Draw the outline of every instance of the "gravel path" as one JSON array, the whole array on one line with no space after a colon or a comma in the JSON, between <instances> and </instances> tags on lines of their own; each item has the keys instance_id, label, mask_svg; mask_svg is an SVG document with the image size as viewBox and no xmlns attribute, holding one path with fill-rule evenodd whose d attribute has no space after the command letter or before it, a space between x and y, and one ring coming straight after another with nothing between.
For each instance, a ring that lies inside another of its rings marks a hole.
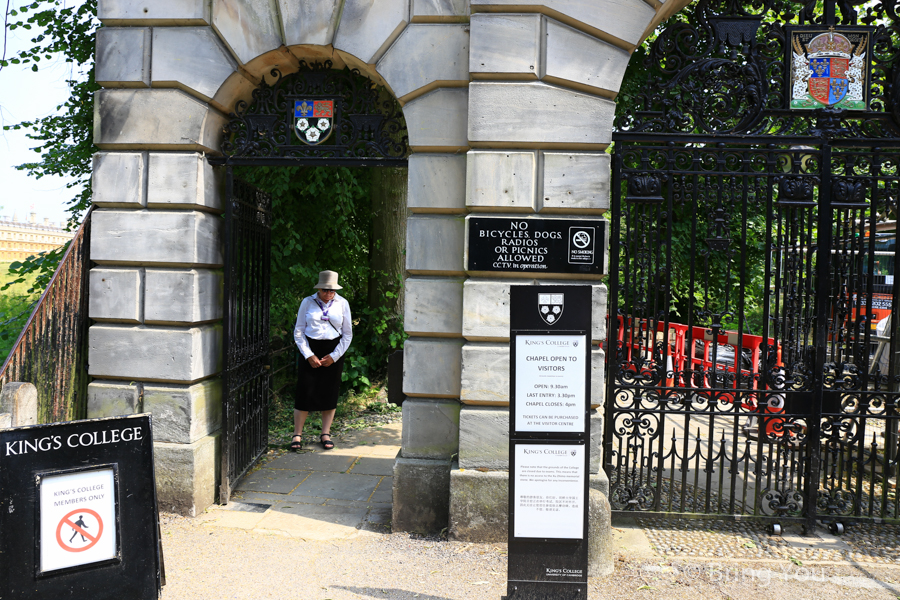
<instances>
[{"instance_id":1,"label":"gravel path","mask_svg":"<svg viewBox=\"0 0 900 600\"><path fill-rule=\"evenodd\" d=\"M408 535L365 532L355 539L324 542L308 542L294 538L203 526L199 521L170 515L161 515L167 582L163 590L163 600L238 599L242 600L273 599L321 600L370 599L466 600L476 598L498 598L504 592L506 571L505 544L469 544Z\"/></svg>"},{"instance_id":2,"label":"gravel path","mask_svg":"<svg viewBox=\"0 0 900 600\"><path fill-rule=\"evenodd\" d=\"M377 531L363 531L354 539L326 542L310 542L281 536L205 526L201 521L165 514L161 515L168 584L163 589L163 600L226 599L254 600L261 599L335 600L353 599L498 600L505 592L506 544L473 544ZM590 579L590 599L756 600L760 598L897 600L900 594L900 565L794 563L789 561L713 560L684 560L659 557L634 558L622 551L613 576Z\"/></svg>"}]
</instances>

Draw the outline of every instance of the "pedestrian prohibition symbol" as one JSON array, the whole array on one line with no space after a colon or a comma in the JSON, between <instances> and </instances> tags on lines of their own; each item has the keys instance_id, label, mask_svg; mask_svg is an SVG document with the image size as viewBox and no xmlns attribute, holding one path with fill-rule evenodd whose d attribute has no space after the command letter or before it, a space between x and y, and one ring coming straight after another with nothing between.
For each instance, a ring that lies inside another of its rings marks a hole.
<instances>
[{"instance_id":1,"label":"pedestrian prohibition symbol","mask_svg":"<svg viewBox=\"0 0 900 600\"><path fill-rule=\"evenodd\" d=\"M56 530L56 540L62 549L69 552L83 552L93 547L101 538L103 531L103 523L99 514L94 510L83 508L68 513L60 522Z\"/></svg>"}]
</instances>

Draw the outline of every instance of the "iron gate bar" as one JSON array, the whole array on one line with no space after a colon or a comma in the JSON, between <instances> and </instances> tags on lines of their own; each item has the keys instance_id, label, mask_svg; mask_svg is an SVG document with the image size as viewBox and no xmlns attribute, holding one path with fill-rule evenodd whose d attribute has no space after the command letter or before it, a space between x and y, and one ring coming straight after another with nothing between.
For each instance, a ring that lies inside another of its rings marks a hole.
<instances>
[{"instance_id":1,"label":"iron gate bar","mask_svg":"<svg viewBox=\"0 0 900 600\"><path fill-rule=\"evenodd\" d=\"M878 261L896 261L900 181L900 40L898 0L855 6L839 0L801 5L785 0L763 0L754 6L722 0L698 0L689 13L660 32L643 61L648 80L621 105L615 122L613 174L607 410L604 467L611 478L611 502L617 511L747 514L752 518L787 521L899 519L900 495L888 489L897 476L900 365L895 351L884 366L882 345L872 357L874 324L888 315L895 317L879 342L898 343L898 286L881 274ZM823 56L838 70L826 80L809 66ZM758 439L741 439L741 423L756 431ZM750 312L761 321L750 329Z\"/></svg>"},{"instance_id":2,"label":"iron gate bar","mask_svg":"<svg viewBox=\"0 0 900 600\"><path fill-rule=\"evenodd\" d=\"M832 269L838 269L840 259L836 258L840 252L849 257L867 255L868 273L873 273L874 257L874 236L869 236L868 248L862 247L866 240L861 236L857 236L858 242L853 242L860 246L847 248L846 242L842 251L839 245L824 254L829 260L815 261L817 272L815 277L803 276L796 278L794 273L782 270L779 263L773 265L772 253L766 253L765 280L771 282L775 275L775 293L767 286L767 301L763 303L767 310L770 305L774 306L776 318L789 302L796 304L800 297L795 294L793 296L782 290L786 285L796 290L808 289L805 297L813 296L817 298L814 315L817 326L814 336L821 341L816 346L815 363L810 371L814 376L814 385L810 390L815 392L806 409L800 412L788 410L784 417L806 417L806 428L804 434L815 440L822 438L822 443L815 441L808 444L809 451L805 456L801 450L793 459L787 461L780 455L773 456L771 444L765 453L763 444L757 444L755 473L758 480L762 474L771 483L773 475L771 466L763 462L774 460L773 466L783 470L782 479L786 481L802 481L806 475L809 480L805 485L803 504L808 508L804 520L808 523L816 519L816 502L831 501L821 495L818 483L819 472L826 473L819 469L820 453L823 444L831 444L833 448L831 453L838 457L830 461L830 466L839 461L842 471L838 474L846 480L843 487L852 489L856 507L860 507L863 500L863 478L868 476L868 498L873 498L876 492L875 481L878 453L877 444L865 442L865 424L867 420L882 418L887 422L886 432L890 432L896 420L896 399L886 401L886 411L883 417L873 416L864 413L858 420L862 426L860 434L855 437L855 458L842 449L834 449L842 442L832 434L830 438L821 436L819 430L819 418L810 418L814 414L822 414L825 419L847 419L847 414L839 410L830 415L822 410L823 395L827 390L823 381L826 359L834 362L835 357L850 356L860 356L861 349L868 348L871 334L870 327L861 325L862 304L855 299L863 294L847 296L845 303L851 307L850 314L855 314L856 326L853 335L843 333L844 318L832 317L832 303L825 301L837 297L837 293L829 288L832 279L838 282L837 275L832 278ZM857 223L858 219L845 217L843 221L838 223L840 230L833 227L835 211L842 211L841 214L851 215L860 210L869 209L869 228L873 231L880 203L888 202L891 191L879 192L879 181L884 188L892 186L894 197L892 207L896 205L896 189L897 181L896 166L890 168L888 173L881 172L879 156L897 156L898 149L893 148L883 148L858 156L871 156L874 151L876 158L871 162L877 166L870 170L872 204L855 204L846 198L839 202L830 203L830 196L822 198L828 188L819 187L819 203L809 202L804 209L803 202L785 201L781 196L776 203L781 206L777 222L773 223L777 232L775 243L771 243L771 233L767 234L770 240L769 244L778 256L789 256L793 254L797 260L807 259L801 263L811 267L818 248L833 246L829 239L835 231L858 232L862 229ZM639 240L635 237L623 239L621 227L624 223L617 217L623 214L621 193L623 189L623 156L629 149L624 140L619 137L615 159L615 167L613 177L614 188L612 233L614 244L624 239L630 240L629 244L623 247L626 256L633 254ZM744 153L764 153L768 155L766 171L769 177L783 174L774 168L777 155L791 155L795 158L802 158L803 154L813 155L819 151L811 149L798 150L784 147L781 139L770 140L770 144L763 150L758 148L743 148ZM784 336L786 341L794 340L795 347L791 351L802 360L804 322L806 318L801 318L792 322L786 321L779 326L776 322L775 343ZM712 500L710 488L713 481L711 465L718 463L718 472L722 474L726 467L725 454L721 453L715 460L710 461L708 456L705 465L705 486L707 494L704 500L704 510L709 513ZM744 168L725 172L721 169L704 171L687 169L677 174L692 173L697 176L706 174L724 178L734 176L736 172L746 179L764 175L747 169L748 161L744 161ZM610 460L616 450L613 446L615 419L610 414L606 426L606 437L604 445L607 459L607 466L611 479L615 478ZM881 509L876 511L874 503L870 501L864 513L872 517L878 511L881 517L896 517L896 499L894 503L893 514L887 514L888 490L886 485L881 485L879 493L881 497ZM740 462L734 452L728 462L730 474L730 496L728 504L729 511L733 511L737 499L734 494L735 490L735 483L738 479L736 467ZM821 151L824 157L820 162L822 182L828 186L835 175L831 173L832 160L830 147L826 144ZM845 277L856 278L863 278L864 288L863 292L867 300L866 306L870 306L874 287L874 277L865 277L863 273L854 274L852 267ZM813 230L809 227L797 229L798 218L804 218L808 224L812 223L813 208L818 208L817 227L820 234L817 241L812 238ZM671 164L672 158L676 150L670 139L664 148L642 148L645 158L647 152L664 150L668 153L667 164ZM611 274L616 275L622 271L620 257L617 251L611 251ZM619 306L620 288L615 276L611 282L611 300L614 306ZM620 324L618 318L613 318L610 324L611 335L609 339L614 343L619 337ZM862 369L862 389L856 393L862 396L872 393L867 391L869 386L867 369ZM685 489L684 484L688 484L688 470L682 468L682 477L681 508L685 506ZM662 343L655 360L664 362L669 351L669 343ZM881 468L887 478L895 471L897 465L889 460ZM853 164L857 157L839 153L834 161L844 160L844 164ZM660 410L642 410L640 414L672 414L664 404ZM746 254L742 251L740 260L741 282L745 281ZM658 318L663 332L669 331L668 312ZM657 456L662 456L665 452L663 444L665 436L660 434L656 451ZM720 146L719 150L733 154L742 150L735 147L735 140L728 147ZM745 207L747 202L749 186L743 186L739 200ZM773 190L769 185L766 194L768 210L773 206ZM663 471L656 468L654 484L659 488L663 478ZM671 189L673 182L669 181L665 191L667 206L671 206ZM847 150L847 147L856 145L846 141L831 144L840 150ZM736 441L737 415L741 414L731 411L734 420L731 424L732 433ZM717 385L708 386L697 388L698 392L716 393ZM634 344L637 327L632 326L628 332L628 342ZM703 152L711 150L707 148L678 148L682 152ZM712 440L713 423L716 413L711 413L708 429L709 439ZM631 271L626 270L621 286L634 284L629 280ZM776 519L780 521L792 520L785 515L766 517L760 514L760 518ZM682 452L687 456L689 432L686 432ZM807 310L808 303L802 302L794 307L799 309L801 314ZM616 400L615 385L609 395L611 408ZM668 229L671 229L672 211L669 210L665 219ZM660 262L659 255L662 247L668 244L656 244L656 263ZM718 482L720 502L722 499L723 477L720 475ZM810 294L813 288L805 288L814 281L816 282L818 294ZM609 370L611 386L615 377L616 370L614 366ZM892 289L892 307L897 308L896 291ZM611 366L616 355L611 344L609 355ZM700 466L698 454L695 458L695 478ZM839 177L841 185L847 186L848 178L843 175ZM696 228L698 223L694 220L692 237L697 238ZM822 145L819 139L808 139L803 141ZM732 387L739 391L740 378L737 378ZM720 167L725 163L720 156L715 163ZM738 297L738 304L743 312L743 297ZM888 433L885 442L892 445L892 437ZM642 239L641 247L654 246ZM737 337L737 347L741 346L741 332ZM848 461L852 462L849 469L844 469L844 465ZM857 480L854 484L851 471L855 471ZM674 498L671 494L669 500L670 511ZM857 172L853 179L859 180L862 176ZM639 460L646 461L651 455L645 455ZM663 208L658 208L655 215L658 217ZM744 215L742 225L746 222L746 211L742 211ZM747 241L744 235L741 239L742 246ZM692 413L688 412L684 419L689 420ZM651 303L649 315L655 313ZM764 322L770 321L767 313L764 317ZM714 384L718 381L717 376L711 378ZM744 464L744 480L748 475ZM764 353L761 360L766 361L768 357ZM826 495L835 493L835 489L831 489ZM671 269L671 264L667 262L667 271ZM652 299L658 305L659 297ZM874 468L865 468L870 462ZM861 359L866 362L867 358L864 354ZM688 336L689 343L693 344L692 338ZM891 373L895 373L895 368L891 366ZM845 235L843 239L854 240ZM765 366L760 372L766 374ZM661 422L660 427L665 428L665 423ZM721 195L721 186L716 193ZM651 332L651 327L647 327L647 333ZM713 355L717 346L713 344ZM883 393L877 386L875 391ZM788 277L782 281L782 274ZM896 379L893 388L896 393ZM663 197L659 195L658 200L662 201ZM890 334L893 340L894 329ZM720 447L724 448L725 444L721 442ZM745 226L741 226L742 231L746 230ZM748 490L744 487L745 497ZM832 372L836 367L829 367ZM732 445L737 449L737 442ZM833 339L827 342L830 335ZM695 487L694 496L698 493ZM689 319L693 316L689 311ZM860 516L858 509L856 517ZM799 172L798 167L793 170Z\"/></svg>"},{"instance_id":3,"label":"iron gate bar","mask_svg":"<svg viewBox=\"0 0 900 600\"><path fill-rule=\"evenodd\" d=\"M268 362L269 346L269 288L271 217L271 198L261 191L234 178L230 166L226 175L225 252L224 287L225 292L223 398L222 456L220 494L220 504L228 504L232 487L268 448L268 396L271 375Z\"/></svg>"}]
</instances>

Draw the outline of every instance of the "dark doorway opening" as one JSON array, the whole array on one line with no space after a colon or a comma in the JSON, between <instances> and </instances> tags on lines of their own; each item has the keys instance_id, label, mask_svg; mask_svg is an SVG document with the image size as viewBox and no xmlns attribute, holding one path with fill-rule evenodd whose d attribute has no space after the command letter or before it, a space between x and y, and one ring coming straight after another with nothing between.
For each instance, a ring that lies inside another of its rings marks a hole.
<instances>
[{"instance_id":1,"label":"dark doorway opening","mask_svg":"<svg viewBox=\"0 0 900 600\"><path fill-rule=\"evenodd\" d=\"M354 343L348 351L344 375L346 386L360 385L387 363L386 348L402 343L402 281L406 215L406 165L409 152L405 125L399 105L388 92L354 70L335 70L327 63L310 65L301 62L301 71L285 77L273 70L274 83L263 82L250 103L239 103L226 129L225 157L209 161L227 168L222 468L219 502L227 504L232 488L268 447L271 399L283 408L293 404L292 376L298 355L292 337L297 307L320 270L338 270L354 312Z\"/></svg>"}]
</instances>

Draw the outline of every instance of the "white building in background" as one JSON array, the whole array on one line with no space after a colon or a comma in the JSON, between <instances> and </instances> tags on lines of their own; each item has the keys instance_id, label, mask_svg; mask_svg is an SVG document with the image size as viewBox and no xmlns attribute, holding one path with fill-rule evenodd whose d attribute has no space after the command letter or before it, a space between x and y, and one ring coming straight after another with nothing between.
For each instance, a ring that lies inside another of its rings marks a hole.
<instances>
[{"instance_id":1,"label":"white building in background","mask_svg":"<svg viewBox=\"0 0 900 600\"><path fill-rule=\"evenodd\" d=\"M65 223L52 223L46 218L39 224L36 213L31 212L26 222L20 222L15 214L11 218L7 216L0 216L0 263L7 263L24 259L28 257L53 250L65 244L74 236L74 232L65 231Z\"/></svg>"}]
</instances>

